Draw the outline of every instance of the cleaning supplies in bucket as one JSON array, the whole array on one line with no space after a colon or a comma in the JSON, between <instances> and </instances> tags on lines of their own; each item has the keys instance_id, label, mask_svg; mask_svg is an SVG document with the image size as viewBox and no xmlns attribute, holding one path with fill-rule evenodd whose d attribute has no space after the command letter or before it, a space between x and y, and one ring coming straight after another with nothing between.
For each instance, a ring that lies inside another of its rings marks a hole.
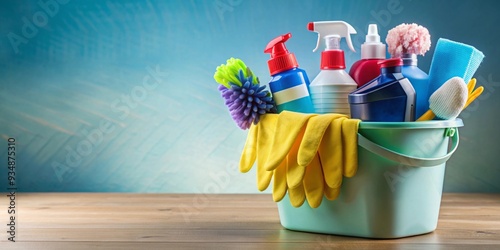
<instances>
[{"instance_id":1,"label":"cleaning supplies in bucket","mask_svg":"<svg viewBox=\"0 0 500 250\"><path fill-rule=\"evenodd\" d=\"M397 122L408 121L413 121L415 100L415 91L409 81L401 73L402 60L399 58L394 58L379 62L380 66L380 76L348 95L351 108L351 117L365 121Z\"/></svg>"},{"instance_id":2,"label":"cleaning supplies in bucket","mask_svg":"<svg viewBox=\"0 0 500 250\"><path fill-rule=\"evenodd\" d=\"M227 103L239 103L239 108L230 108L232 115L242 111L246 121L243 125L250 128L240 160L240 172L248 172L256 164L258 190L266 190L272 182L272 197L278 204L280 220L285 228L294 230L375 238L396 238L431 232L436 228L443 185L445 164L458 147L458 136L457 127L463 126L462 121L454 117L483 92L483 87L475 88L475 79L466 84L458 79L445 78L442 82L431 82L442 87L431 98L432 107L425 119L432 119L435 113L447 120L412 122L415 118L416 93L413 84L403 73L402 67L415 67L416 57L430 42L422 44L427 35L401 44L401 56L394 56L398 49L391 53L395 58L379 62L381 75L348 94L348 99L331 95L347 86L336 84L337 89L315 88L316 84L310 84L304 71L299 69L294 55L287 50L284 44L292 35L287 34L273 39L264 51L272 54L268 64L273 79L269 83L273 99L278 106L279 114L274 114L269 99L271 95L262 88L254 85L256 79L245 66L229 75L221 91ZM318 43L326 39L325 65L329 66L332 62L330 57L338 59L339 39L344 34L348 45L354 52L349 35L356 31L346 23L335 21L336 34L330 33L333 22L316 22L308 24L308 29L318 32ZM446 67L439 67L436 63L446 57L438 54L433 60L435 77L447 75L439 70L454 66L452 60L439 62ZM474 63L483 58L481 53L466 61L473 62L472 66L463 67L459 64L458 71L466 70L468 75L477 68ZM338 83L321 77L316 77L325 83L317 86L329 86ZM321 100L321 107L313 108L312 95ZM370 41L378 41L371 25ZM352 119L341 106L348 103ZM377 43L374 47L379 55L382 51L382 46ZM238 95L246 102L246 106L234 98ZM398 175L402 170L406 173L402 180ZM436 50L445 51L439 43ZM227 82L240 82L234 87ZM461 62L463 55L455 55ZM332 69L322 67L322 72ZM448 147L450 137L453 145ZM237 94L223 94L231 91ZM442 86L445 79L450 81ZM405 60L411 64L404 65Z\"/></svg>"}]
</instances>

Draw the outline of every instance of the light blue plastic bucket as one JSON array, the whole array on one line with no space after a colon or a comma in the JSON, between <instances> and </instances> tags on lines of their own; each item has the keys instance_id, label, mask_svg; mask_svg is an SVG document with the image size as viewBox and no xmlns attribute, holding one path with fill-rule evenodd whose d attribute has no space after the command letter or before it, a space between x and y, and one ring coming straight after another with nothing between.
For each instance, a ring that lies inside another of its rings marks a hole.
<instances>
[{"instance_id":1,"label":"light blue plastic bucket","mask_svg":"<svg viewBox=\"0 0 500 250\"><path fill-rule=\"evenodd\" d=\"M447 121L405 122L386 123L380 122L360 122L358 138L358 171L353 178L344 178L339 196L336 200L331 201L324 198L319 208L311 208L306 201L300 208L294 208L290 203L288 196L278 203L278 207L281 223L286 229L310 232L373 238L397 238L433 232L437 226L444 179L445 165L458 146L459 139L457 127L463 127L462 119ZM452 144L449 149L449 142L451 137Z\"/></svg>"}]
</instances>

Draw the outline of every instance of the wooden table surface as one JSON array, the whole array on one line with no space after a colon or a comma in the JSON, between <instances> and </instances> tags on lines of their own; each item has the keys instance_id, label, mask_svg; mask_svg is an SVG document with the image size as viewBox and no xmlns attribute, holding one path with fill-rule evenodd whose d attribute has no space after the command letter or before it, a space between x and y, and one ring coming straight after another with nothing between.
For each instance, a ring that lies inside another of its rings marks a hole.
<instances>
[{"instance_id":1,"label":"wooden table surface","mask_svg":"<svg viewBox=\"0 0 500 250\"><path fill-rule=\"evenodd\" d=\"M1 230L0 249L161 249L327 249L338 248L361 249L500 249L500 194L444 194L442 202L438 228L434 233L400 239L380 240L317 234L291 231L280 226L277 207L269 194L208 195L198 194L127 194L105 193L21 193L16 196L16 243L7 241L6 225L9 219L7 212L8 200L4 193L0 199Z\"/></svg>"}]
</instances>

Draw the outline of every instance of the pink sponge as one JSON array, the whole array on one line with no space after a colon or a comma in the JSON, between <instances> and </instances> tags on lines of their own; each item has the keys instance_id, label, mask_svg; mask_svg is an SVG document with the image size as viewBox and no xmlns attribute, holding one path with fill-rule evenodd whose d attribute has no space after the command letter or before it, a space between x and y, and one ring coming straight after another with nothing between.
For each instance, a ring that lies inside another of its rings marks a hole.
<instances>
[{"instance_id":1,"label":"pink sponge","mask_svg":"<svg viewBox=\"0 0 500 250\"><path fill-rule=\"evenodd\" d=\"M389 31L386 40L388 46L388 50L392 57L400 57L404 54L412 54L423 55L430 49L431 43L430 39L430 35L428 31L425 27L418 25L414 23L410 24L403 23L395 27Z\"/></svg>"}]
</instances>

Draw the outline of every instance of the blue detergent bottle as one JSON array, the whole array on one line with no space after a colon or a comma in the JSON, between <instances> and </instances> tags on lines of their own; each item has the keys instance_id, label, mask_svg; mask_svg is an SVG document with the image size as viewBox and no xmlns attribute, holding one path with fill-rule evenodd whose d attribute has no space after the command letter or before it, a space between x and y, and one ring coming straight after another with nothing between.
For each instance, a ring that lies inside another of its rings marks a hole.
<instances>
[{"instance_id":1,"label":"blue detergent bottle","mask_svg":"<svg viewBox=\"0 0 500 250\"><path fill-rule=\"evenodd\" d=\"M416 54L403 54L401 58L402 58L403 62L402 71L403 76L409 79L416 92L415 120L417 119L427 111L429 106L429 101L428 99L430 95L428 94L429 90L429 76L417 66L417 62L418 62Z\"/></svg>"},{"instance_id":2,"label":"blue detergent bottle","mask_svg":"<svg viewBox=\"0 0 500 250\"><path fill-rule=\"evenodd\" d=\"M416 98L415 90L409 80L402 75L401 70L403 63L402 58L394 58L379 62L381 74L378 77L349 94L349 100L351 111L351 117L365 121L380 122L405 122L414 121L415 104Z\"/></svg>"},{"instance_id":3,"label":"blue detergent bottle","mask_svg":"<svg viewBox=\"0 0 500 250\"><path fill-rule=\"evenodd\" d=\"M306 72L302 69L298 68L298 64L294 54L289 52L284 43L291 37L291 33L286 34L278 37L269 42L264 51L271 54L271 59L268 61L268 65L272 78L269 83L269 86L276 104L278 112L286 110L304 113L313 113L315 112L308 89L310 83Z\"/></svg>"}]
</instances>

